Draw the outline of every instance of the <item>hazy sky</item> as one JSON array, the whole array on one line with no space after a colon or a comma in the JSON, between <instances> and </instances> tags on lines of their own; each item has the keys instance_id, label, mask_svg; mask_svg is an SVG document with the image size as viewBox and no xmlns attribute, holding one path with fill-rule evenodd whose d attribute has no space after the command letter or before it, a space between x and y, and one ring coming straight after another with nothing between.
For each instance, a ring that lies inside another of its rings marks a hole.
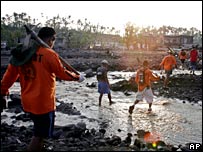
<instances>
[{"instance_id":1,"label":"hazy sky","mask_svg":"<svg viewBox=\"0 0 203 152\"><path fill-rule=\"evenodd\" d=\"M181 27L188 28L195 27L200 30L202 30L202 1L92 1L30 1L1 1L1 17L7 14L12 15L13 12L20 13L24 12L33 18L39 19L39 21L45 20L47 15L49 19L55 16L60 15L60 17L67 17L70 15L73 20L76 21L80 19L84 20L85 18L93 24L95 25L97 24L102 25L106 27L114 27L122 33L127 22L131 22L138 26L152 26L159 27L163 25L177 27ZM40 14L43 13L45 17L43 19Z\"/></svg>"}]
</instances>

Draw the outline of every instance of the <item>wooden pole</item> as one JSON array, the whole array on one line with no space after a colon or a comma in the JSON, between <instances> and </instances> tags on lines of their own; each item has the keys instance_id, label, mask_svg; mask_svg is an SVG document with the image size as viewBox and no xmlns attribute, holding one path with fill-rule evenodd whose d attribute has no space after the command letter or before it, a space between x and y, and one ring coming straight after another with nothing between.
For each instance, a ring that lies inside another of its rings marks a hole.
<instances>
[{"instance_id":1,"label":"wooden pole","mask_svg":"<svg viewBox=\"0 0 203 152\"><path fill-rule=\"evenodd\" d=\"M32 38L36 41L41 45L47 48L50 48L51 49L46 43L37 36L37 34L26 25L24 25L25 28L28 35L30 34L31 35L31 39ZM79 72L78 72L64 59L59 55L59 58L64 67L68 69L67 70L71 71L78 75L80 75Z\"/></svg>"}]
</instances>

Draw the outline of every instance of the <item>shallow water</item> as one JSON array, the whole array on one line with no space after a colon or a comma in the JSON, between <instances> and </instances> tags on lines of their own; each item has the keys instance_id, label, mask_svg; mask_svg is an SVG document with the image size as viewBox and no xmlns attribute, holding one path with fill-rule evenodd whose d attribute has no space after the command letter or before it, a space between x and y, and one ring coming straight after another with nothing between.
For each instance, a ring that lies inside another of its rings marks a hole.
<instances>
[{"instance_id":1,"label":"shallow water","mask_svg":"<svg viewBox=\"0 0 203 152\"><path fill-rule=\"evenodd\" d=\"M172 99L161 97L154 97L154 101L152 107L153 111L151 114L147 114L148 105L145 101L138 103L135 107L133 114L129 117L128 110L129 106L134 102L136 93L134 92L128 92L132 95L127 96L122 92L116 91L118 92L112 91L112 100L116 102L114 105L109 106L107 95L103 95L102 104L100 108L98 105L98 99L99 95L97 91L97 86L92 88L86 86L87 83L90 84L94 82L97 83L96 78L97 77L88 78L81 83L75 82L67 82L65 81L57 82L56 91L56 96L58 100L66 102L73 102L73 106L75 106L81 113L81 115L72 115L64 114L60 112L56 112L56 125L64 126L65 125L79 122L81 121L86 123L89 129L93 128L97 129L102 128L106 129L106 136L117 135L124 139L128 132L136 134L138 130L142 129L146 131L149 131L157 135L159 139L163 140L167 143L175 145L184 144L190 142L202 143L202 107L198 105L192 105L188 103L183 104L181 100L176 99ZM114 83L120 80L127 79L127 80L135 73L129 72L109 72L109 78L111 83ZM10 93L19 93L19 83L15 83L10 90ZM27 125L30 123L19 121L15 125ZM6 121L8 124L12 122L7 118L6 119L2 119L2 121ZM14 115L7 112L3 112L2 114ZM179 73L183 71L176 70L174 73ZM161 71L156 71L154 72L158 73ZM197 74L201 74L200 70Z\"/></svg>"}]
</instances>

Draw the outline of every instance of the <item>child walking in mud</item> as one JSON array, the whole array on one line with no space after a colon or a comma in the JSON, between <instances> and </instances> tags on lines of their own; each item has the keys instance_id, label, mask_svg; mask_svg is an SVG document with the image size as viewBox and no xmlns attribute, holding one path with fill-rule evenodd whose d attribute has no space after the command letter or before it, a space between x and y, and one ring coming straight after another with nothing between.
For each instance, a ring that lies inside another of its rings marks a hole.
<instances>
[{"instance_id":1,"label":"child walking in mud","mask_svg":"<svg viewBox=\"0 0 203 152\"><path fill-rule=\"evenodd\" d=\"M153 97L153 93L151 87L151 81L155 81L160 80L160 77L156 75L154 75L150 69L148 67L149 64L147 60L146 59L143 63L143 64L137 71L137 73L135 79L136 84L137 82L138 87L138 91L136 97L136 99L133 105L129 107L129 114L132 114L134 107L137 103L145 98L147 102L149 105L148 111L151 112L152 110L151 105L152 107Z\"/></svg>"},{"instance_id":2,"label":"child walking in mud","mask_svg":"<svg viewBox=\"0 0 203 152\"><path fill-rule=\"evenodd\" d=\"M99 101L99 106L101 106L101 102L102 100L103 94L108 94L109 103L110 105L114 103L111 99L110 85L109 82L107 75L108 70L108 66L109 64L107 60L104 60L100 63L102 64L101 67L98 68L97 71L98 88L98 90L99 94L100 92Z\"/></svg>"}]
</instances>

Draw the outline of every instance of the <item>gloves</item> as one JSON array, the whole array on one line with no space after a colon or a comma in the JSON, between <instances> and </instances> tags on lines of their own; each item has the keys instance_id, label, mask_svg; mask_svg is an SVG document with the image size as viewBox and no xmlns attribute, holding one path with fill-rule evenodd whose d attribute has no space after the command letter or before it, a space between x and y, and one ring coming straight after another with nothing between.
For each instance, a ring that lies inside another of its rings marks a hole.
<instances>
[{"instance_id":1,"label":"gloves","mask_svg":"<svg viewBox=\"0 0 203 152\"><path fill-rule=\"evenodd\" d=\"M2 94L0 98L1 98L0 105L0 109L2 113L4 108L5 110L8 106L7 105L7 101L6 96L2 96Z\"/></svg>"},{"instance_id":2,"label":"gloves","mask_svg":"<svg viewBox=\"0 0 203 152\"><path fill-rule=\"evenodd\" d=\"M84 76L81 74L79 78L78 82L81 82L85 80Z\"/></svg>"}]
</instances>

